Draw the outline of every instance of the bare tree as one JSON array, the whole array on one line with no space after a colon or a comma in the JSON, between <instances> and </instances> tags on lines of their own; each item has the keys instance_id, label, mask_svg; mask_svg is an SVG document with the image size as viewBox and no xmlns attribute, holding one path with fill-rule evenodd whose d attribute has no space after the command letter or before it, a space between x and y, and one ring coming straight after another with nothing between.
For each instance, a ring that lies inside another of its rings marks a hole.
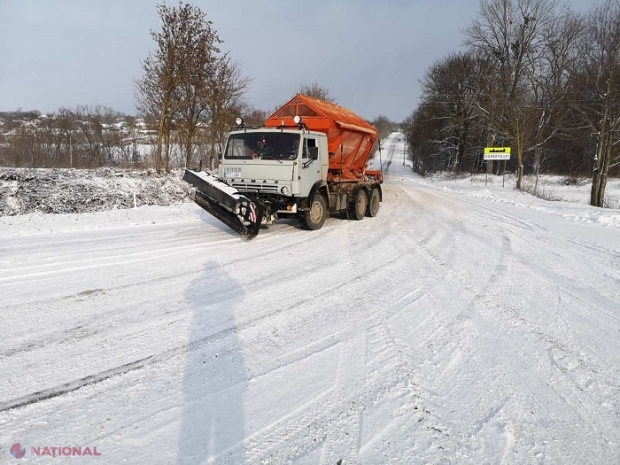
<instances>
[{"instance_id":1,"label":"bare tree","mask_svg":"<svg viewBox=\"0 0 620 465\"><path fill-rule=\"evenodd\" d=\"M72 168L77 166L76 151L75 149L78 143L78 126L75 113L73 110L66 108L61 108L58 112L55 118L49 118L54 128L54 131L57 136L55 139L55 149L58 154L66 153L66 161L65 166Z\"/></svg>"},{"instance_id":2,"label":"bare tree","mask_svg":"<svg viewBox=\"0 0 620 465\"><path fill-rule=\"evenodd\" d=\"M236 118L244 112L246 105L243 98L251 79L242 75L239 63L232 60L227 54L218 59L210 87L209 108L211 119L211 156L222 151L227 132L234 122Z\"/></svg>"},{"instance_id":3,"label":"bare tree","mask_svg":"<svg viewBox=\"0 0 620 465\"><path fill-rule=\"evenodd\" d=\"M574 88L576 99L575 106L582 115L596 139L593 177L590 203L594 206L604 207L605 189L610 168L620 162L618 147L620 143L620 0L607 0L594 8L587 18L587 25L579 55L583 59L579 63L578 74L575 80Z\"/></svg>"},{"instance_id":4,"label":"bare tree","mask_svg":"<svg viewBox=\"0 0 620 465\"><path fill-rule=\"evenodd\" d=\"M424 176L427 172L445 168L450 157L450 153L437 144L437 136L443 129L443 121L436 116L441 114L441 109L436 101L424 99L411 116L406 119L403 124L406 137L414 170Z\"/></svg>"},{"instance_id":5,"label":"bare tree","mask_svg":"<svg viewBox=\"0 0 620 465\"><path fill-rule=\"evenodd\" d=\"M370 121L370 124L376 128L378 135L378 139L380 140L388 136L392 132L393 132L396 125L395 123L391 121L386 115L381 115Z\"/></svg>"},{"instance_id":6,"label":"bare tree","mask_svg":"<svg viewBox=\"0 0 620 465\"><path fill-rule=\"evenodd\" d=\"M186 157L185 167L191 166L194 152L194 142L200 123L214 117L211 108L215 90L221 85L218 81L220 64L222 60L217 55L221 52L217 46L221 41L212 26L212 22L206 20L206 16L198 7L185 5L179 17L180 34L184 45L185 53L182 59L184 64L179 67L178 84L175 94L176 113L179 127L184 143Z\"/></svg>"},{"instance_id":7,"label":"bare tree","mask_svg":"<svg viewBox=\"0 0 620 465\"><path fill-rule=\"evenodd\" d=\"M248 126L256 126L254 127L262 126L264 122L268 117L269 115L267 111L253 108L249 108L244 111L243 117L245 122Z\"/></svg>"},{"instance_id":8,"label":"bare tree","mask_svg":"<svg viewBox=\"0 0 620 465\"><path fill-rule=\"evenodd\" d=\"M536 57L527 61L527 65L524 71L530 92L528 98L531 110L527 112L531 122L536 123L525 127L531 130L526 139L534 153L534 170L536 175L535 188L536 196L538 191L538 179L541 165L547 158L544 153L544 148L547 143L565 129L565 120L570 110L568 103L571 80L571 74L569 70L572 64L578 61L579 54L577 45L583 30L583 22L581 18L569 11L564 10L557 16L556 20L551 22L543 29L541 38L538 48L534 51Z\"/></svg>"},{"instance_id":9,"label":"bare tree","mask_svg":"<svg viewBox=\"0 0 620 465\"><path fill-rule=\"evenodd\" d=\"M146 116L157 117L159 124L156 158L156 167L159 172L162 166L169 169L171 143L174 131L178 132L185 150L185 167L192 164L196 149L202 154L203 149L195 146L199 140L204 144L210 142L212 154L221 145L228 129L234 120L244 109L243 96L250 80L242 76L240 66L226 54L221 54L218 47L221 42L217 33L199 7L180 3L177 8L158 4L158 11L162 21L162 32L151 32L159 48L143 62L144 76L135 83L139 110ZM166 144L165 161L162 161L162 147Z\"/></svg>"},{"instance_id":10,"label":"bare tree","mask_svg":"<svg viewBox=\"0 0 620 465\"><path fill-rule=\"evenodd\" d=\"M143 77L135 82L139 110L146 115L155 115L159 121L156 157L156 169L159 173L163 166L162 147L165 140L170 142L171 118L176 118L184 136L186 153L186 165L191 162L193 142L198 124L208 107L209 87L213 82L211 78L215 70L216 57L219 52L217 46L220 42L218 35L200 8L180 2L177 7L171 7L161 3L157 7L162 23L160 32L150 32L157 45L157 50L143 61ZM164 168L169 169L169 155Z\"/></svg>"},{"instance_id":11,"label":"bare tree","mask_svg":"<svg viewBox=\"0 0 620 465\"><path fill-rule=\"evenodd\" d=\"M302 85L299 90L299 93L321 100L323 100L332 103L337 103L335 99L331 96L327 87L322 86L316 81L309 85Z\"/></svg>"},{"instance_id":12,"label":"bare tree","mask_svg":"<svg viewBox=\"0 0 620 465\"><path fill-rule=\"evenodd\" d=\"M555 0L482 0L479 15L465 31L467 36L466 44L478 54L496 61L496 75L500 92L496 97L500 99L501 117L498 130L505 129L511 143L516 147L518 169L517 188L521 189L523 174L523 157L526 146L527 125L531 122L531 113L528 98L528 91L526 69L536 65L531 64L540 58L538 52L545 38L544 33L556 18L555 12L558 4Z\"/></svg>"},{"instance_id":13,"label":"bare tree","mask_svg":"<svg viewBox=\"0 0 620 465\"><path fill-rule=\"evenodd\" d=\"M169 131L169 121L173 107L172 101L177 84L177 75L181 60L182 48L177 33L176 9L172 9L164 4L157 5L159 15L162 21L162 32L150 32L157 45L157 51L151 54L142 62L143 72L143 77L135 81L136 95L138 109L142 114L156 118L158 122L158 134L155 158L155 169L159 174L163 167L162 149L165 133Z\"/></svg>"},{"instance_id":14,"label":"bare tree","mask_svg":"<svg viewBox=\"0 0 620 465\"><path fill-rule=\"evenodd\" d=\"M444 151L449 154L449 163L456 174L469 149L471 134L475 127L476 120L481 118L480 104L482 93L487 90L482 86L483 82L480 77L488 73L487 61L468 53L450 55L432 66L422 82L423 90L423 99L432 103L437 113L434 118L438 119L440 131L435 134L434 143L439 151Z\"/></svg>"},{"instance_id":15,"label":"bare tree","mask_svg":"<svg viewBox=\"0 0 620 465\"><path fill-rule=\"evenodd\" d=\"M154 155L156 171L159 173L163 167L162 148L164 137L170 130L169 120L171 111L173 76L166 76L166 68L156 61L154 57L148 56L142 64L144 73L140 79L134 81L135 94L138 111L146 120L151 122L157 129L157 134L156 149Z\"/></svg>"}]
</instances>

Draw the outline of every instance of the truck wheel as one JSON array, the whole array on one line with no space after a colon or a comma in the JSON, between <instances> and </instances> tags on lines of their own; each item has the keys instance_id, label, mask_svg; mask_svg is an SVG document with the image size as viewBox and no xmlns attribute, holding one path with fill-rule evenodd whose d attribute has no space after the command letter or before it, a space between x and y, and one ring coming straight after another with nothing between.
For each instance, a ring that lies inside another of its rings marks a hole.
<instances>
[{"instance_id":1,"label":"truck wheel","mask_svg":"<svg viewBox=\"0 0 620 465\"><path fill-rule=\"evenodd\" d=\"M371 217L375 217L378 212L380 204L380 195L379 191L376 187L371 190L370 198L366 212L366 216Z\"/></svg>"},{"instance_id":2,"label":"truck wheel","mask_svg":"<svg viewBox=\"0 0 620 465\"><path fill-rule=\"evenodd\" d=\"M303 229L312 230L317 230L322 227L327 217L327 210L325 201L322 195L318 194L315 194L309 211L302 212L299 218L300 225Z\"/></svg>"},{"instance_id":3,"label":"truck wheel","mask_svg":"<svg viewBox=\"0 0 620 465\"><path fill-rule=\"evenodd\" d=\"M368 203L368 199L365 190L360 188L357 192L355 196L355 202L349 206L349 218L356 220L362 220L365 215Z\"/></svg>"}]
</instances>

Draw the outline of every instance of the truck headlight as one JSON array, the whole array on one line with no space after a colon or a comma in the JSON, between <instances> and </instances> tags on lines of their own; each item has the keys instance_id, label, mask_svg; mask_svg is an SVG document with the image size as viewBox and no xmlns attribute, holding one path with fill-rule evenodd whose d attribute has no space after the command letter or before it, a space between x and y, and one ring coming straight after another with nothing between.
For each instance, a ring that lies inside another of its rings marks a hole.
<instances>
[{"instance_id":1,"label":"truck headlight","mask_svg":"<svg viewBox=\"0 0 620 465\"><path fill-rule=\"evenodd\" d=\"M281 193L284 195L287 195L289 192L289 188L287 186L283 186L281 189Z\"/></svg>"}]
</instances>

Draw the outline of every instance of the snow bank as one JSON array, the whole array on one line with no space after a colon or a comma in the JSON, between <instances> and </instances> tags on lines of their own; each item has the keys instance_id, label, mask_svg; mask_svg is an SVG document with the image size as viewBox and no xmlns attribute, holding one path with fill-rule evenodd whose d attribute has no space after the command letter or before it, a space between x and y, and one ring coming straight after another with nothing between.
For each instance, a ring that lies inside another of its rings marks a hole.
<instances>
[{"instance_id":1,"label":"snow bank","mask_svg":"<svg viewBox=\"0 0 620 465\"><path fill-rule=\"evenodd\" d=\"M584 223L591 223L620 228L620 208L599 208L588 205L591 186L590 182L580 182L576 184L568 184L565 178L560 176L545 176L540 179L538 188L541 198L532 195L514 188L515 180L513 176L506 176L504 181L501 176L489 176L485 185L485 175L455 177L444 173L438 173L424 178L418 177L411 178L415 183L470 197L511 205L520 208L525 208L557 216ZM606 191L606 203L611 206L618 206L620 195L620 180L613 179L608 184ZM526 177L523 184L533 186L533 180Z\"/></svg>"},{"instance_id":2,"label":"snow bank","mask_svg":"<svg viewBox=\"0 0 620 465\"><path fill-rule=\"evenodd\" d=\"M166 206L175 203L192 201L193 188L182 180L182 171L175 171L168 174L158 175L151 170L141 171L125 170L105 168L94 170L62 169L26 169L0 168L0 216L7 216L39 212L44 213L82 213L131 208L135 206L150 205Z\"/></svg>"}]
</instances>

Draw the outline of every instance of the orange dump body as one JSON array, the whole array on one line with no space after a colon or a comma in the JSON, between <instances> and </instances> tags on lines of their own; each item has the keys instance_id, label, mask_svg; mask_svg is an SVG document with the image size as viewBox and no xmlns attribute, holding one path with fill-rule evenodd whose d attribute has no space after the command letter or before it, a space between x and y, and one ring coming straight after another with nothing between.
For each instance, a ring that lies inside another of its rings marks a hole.
<instances>
[{"instance_id":1,"label":"orange dump body","mask_svg":"<svg viewBox=\"0 0 620 465\"><path fill-rule=\"evenodd\" d=\"M308 130L326 133L328 142L329 160L328 181L334 182L359 181L370 175L375 176L380 173L373 171L366 171L366 165L377 137L377 133L374 127L348 109L343 107L301 94L297 95L265 120L265 127L296 127L293 118L298 115L302 118L302 122Z\"/></svg>"}]
</instances>

